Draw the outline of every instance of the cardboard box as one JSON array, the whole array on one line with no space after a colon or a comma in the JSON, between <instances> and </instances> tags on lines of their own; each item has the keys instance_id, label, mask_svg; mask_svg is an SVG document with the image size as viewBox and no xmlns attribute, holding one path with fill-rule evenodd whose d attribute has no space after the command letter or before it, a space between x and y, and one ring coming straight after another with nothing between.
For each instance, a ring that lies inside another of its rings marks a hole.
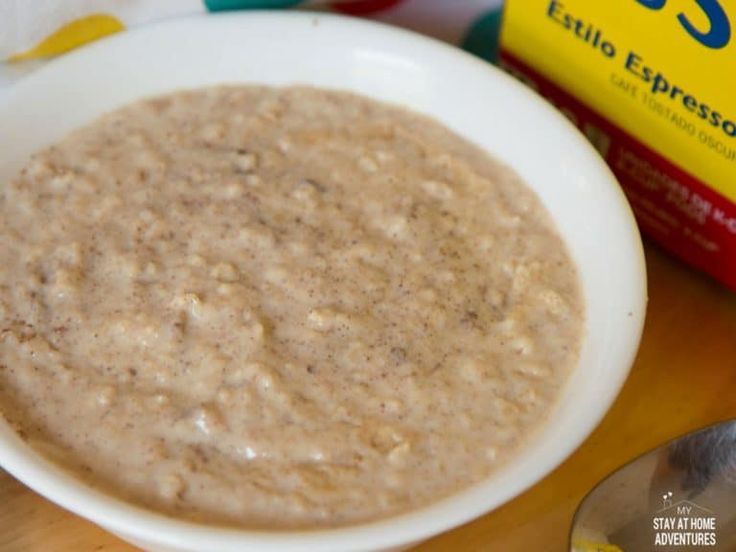
<instances>
[{"instance_id":1,"label":"cardboard box","mask_svg":"<svg viewBox=\"0 0 736 552\"><path fill-rule=\"evenodd\" d=\"M614 171L628 197L643 232L692 265L702 269L736 290L736 0L620 0L616 2L592 2L588 0L506 0L500 39L500 63L556 105L590 139Z\"/></svg>"}]
</instances>

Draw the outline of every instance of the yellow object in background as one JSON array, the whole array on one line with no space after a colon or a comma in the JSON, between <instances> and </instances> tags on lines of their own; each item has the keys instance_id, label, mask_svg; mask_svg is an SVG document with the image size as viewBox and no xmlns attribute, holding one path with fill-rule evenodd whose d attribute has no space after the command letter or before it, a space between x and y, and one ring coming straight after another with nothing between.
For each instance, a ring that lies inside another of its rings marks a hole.
<instances>
[{"instance_id":1,"label":"yellow object in background","mask_svg":"<svg viewBox=\"0 0 736 552\"><path fill-rule=\"evenodd\" d=\"M573 541L573 552L624 552L621 548L612 544L607 544L588 541Z\"/></svg>"},{"instance_id":2,"label":"yellow object in background","mask_svg":"<svg viewBox=\"0 0 736 552\"><path fill-rule=\"evenodd\" d=\"M83 44L120 31L125 29L123 23L115 17L107 14L92 14L70 22L64 25L50 35L45 38L34 47L26 51L10 56L8 62L14 62L37 58L50 57L67 51Z\"/></svg>"},{"instance_id":3,"label":"yellow object in background","mask_svg":"<svg viewBox=\"0 0 736 552\"><path fill-rule=\"evenodd\" d=\"M509 0L505 8L502 48L522 60L631 135L732 201L736 201L736 36L731 36L731 20L736 28L736 2L704 2L715 7L706 12L695 2L679 0L622 0L618 2L592 2L585 0Z\"/></svg>"},{"instance_id":4,"label":"yellow object in background","mask_svg":"<svg viewBox=\"0 0 736 552\"><path fill-rule=\"evenodd\" d=\"M581 0L506 0L500 39L500 63L551 101L588 137L617 176L644 232L692 265L709 273L736 291L736 0L623 0L612 2Z\"/></svg>"}]
</instances>

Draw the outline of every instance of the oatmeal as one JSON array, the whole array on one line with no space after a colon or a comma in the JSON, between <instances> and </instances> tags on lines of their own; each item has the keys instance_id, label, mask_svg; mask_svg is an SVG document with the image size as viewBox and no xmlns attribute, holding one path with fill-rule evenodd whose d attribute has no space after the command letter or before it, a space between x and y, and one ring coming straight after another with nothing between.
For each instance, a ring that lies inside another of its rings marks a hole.
<instances>
[{"instance_id":1,"label":"oatmeal","mask_svg":"<svg viewBox=\"0 0 736 552\"><path fill-rule=\"evenodd\" d=\"M308 527L341 525L382 517L429 503L484 478L516 453L530 433L542 425L577 360L583 327L583 301L575 267L542 204L510 170L429 118L354 95L308 88L222 87L181 92L136 103L107 115L36 155L0 195L0 410L28 443L93 484L144 506L189 519L253 527Z\"/></svg>"}]
</instances>

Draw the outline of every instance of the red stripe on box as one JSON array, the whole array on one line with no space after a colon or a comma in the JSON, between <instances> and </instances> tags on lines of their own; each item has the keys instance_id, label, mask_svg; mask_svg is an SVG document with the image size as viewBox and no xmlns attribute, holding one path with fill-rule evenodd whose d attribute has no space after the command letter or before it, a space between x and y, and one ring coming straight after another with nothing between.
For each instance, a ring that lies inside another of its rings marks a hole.
<instances>
[{"instance_id":1,"label":"red stripe on box","mask_svg":"<svg viewBox=\"0 0 736 552\"><path fill-rule=\"evenodd\" d=\"M618 179L631 204L642 231L679 257L736 290L736 205L703 183L597 113L507 51L502 48L500 52L500 64L547 99L565 114L593 143L607 162Z\"/></svg>"}]
</instances>

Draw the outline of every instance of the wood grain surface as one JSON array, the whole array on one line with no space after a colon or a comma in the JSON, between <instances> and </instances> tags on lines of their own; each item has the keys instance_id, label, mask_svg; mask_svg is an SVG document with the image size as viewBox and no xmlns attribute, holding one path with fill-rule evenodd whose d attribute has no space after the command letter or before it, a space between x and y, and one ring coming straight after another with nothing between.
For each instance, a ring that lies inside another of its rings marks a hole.
<instances>
[{"instance_id":1,"label":"wood grain surface","mask_svg":"<svg viewBox=\"0 0 736 552\"><path fill-rule=\"evenodd\" d=\"M560 467L530 490L492 513L416 547L415 552L464 551L515 551L556 552L566 550L569 525L576 506L587 491L608 473L637 455L669 439L706 424L736 416L736 294L684 267L652 246L646 245L650 301L642 345L631 374L620 396L604 420L585 443ZM31 491L0 469L0 550L4 552L84 552L88 551L127 552L135 549L86 521L57 507Z\"/></svg>"}]
</instances>

